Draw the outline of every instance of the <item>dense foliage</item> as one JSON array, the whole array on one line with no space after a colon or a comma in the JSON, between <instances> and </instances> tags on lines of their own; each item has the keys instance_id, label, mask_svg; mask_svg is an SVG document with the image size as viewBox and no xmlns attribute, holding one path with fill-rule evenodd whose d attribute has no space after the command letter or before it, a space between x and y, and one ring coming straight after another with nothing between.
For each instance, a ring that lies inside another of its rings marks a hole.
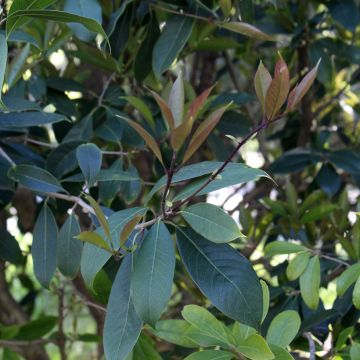
<instances>
[{"instance_id":1,"label":"dense foliage","mask_svg":"<svg viewBox=\"0 0 360 360\"><path fill-rule=\"evenodd\" d=\"M357 201L360 193L359 116L360 13L358 0L266 0L176 0L167 2L144 0L9 0L2 3L0 39L0 207L0 355L5 359L106 359L111 360L210 359L360 359L360 224Z\"/></svg>"}]
</instances>

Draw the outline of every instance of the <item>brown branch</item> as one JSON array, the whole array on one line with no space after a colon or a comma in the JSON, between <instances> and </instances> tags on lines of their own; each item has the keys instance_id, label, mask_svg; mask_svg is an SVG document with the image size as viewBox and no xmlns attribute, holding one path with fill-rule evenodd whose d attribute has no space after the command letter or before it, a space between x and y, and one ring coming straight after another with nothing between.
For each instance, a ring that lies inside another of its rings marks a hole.
<instances>
[{"instance_id":1,"label":"brown branch","mask_svg":"<svg viewBox=\"0 0 360 360\"><path fill-rule=\"evenodd\" d=\"M302 335L308 340L309 346L309 360L315 360L315 355L316 349L314 339L313 340L312 335L310 332L306 332Z\"/></svg>"},{"instance_id":2,"label":"brown branch","mask_svg":"<svg viewBox=\"0 0 360 360\"><path fill-rule=\"evenodd\" d=\"M163 192L161 203L161 209L164 220L167 216L166 211L166 199L169 192L173 176L174 176L175 172L175 165L176 157L176 153L174 150L172 157L170 166L168 170L167 171L167 180L165 188Z\"/></svg>"}]
</instances>

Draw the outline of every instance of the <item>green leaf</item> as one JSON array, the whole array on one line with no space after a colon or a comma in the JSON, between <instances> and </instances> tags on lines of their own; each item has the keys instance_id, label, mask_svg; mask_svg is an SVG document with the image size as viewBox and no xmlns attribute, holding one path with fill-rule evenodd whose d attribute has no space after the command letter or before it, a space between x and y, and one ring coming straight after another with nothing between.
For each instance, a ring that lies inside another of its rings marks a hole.
<instances>
[{"instance_id":1,"label":"green leaf","mask_svg":"<svg viewBox=\"0 0 360 360\"><path fill-rule=\"evenodd\" d=\"M183 121L184 113L184 86L183 79L181 71L177 78L172 87L169 95L168 104L169 107L173 116L175 128L181 125Z\"/></svg>"},{"instance_id":2,"label":"green leaf","mask_svg":"<svg viewBox=\"0 0 360 360\"><path fill-rule=\"evenodd\" d=\"M192 205L181 211L181 214L190 226L198 233L207 239L216 243L224 243L229 242L243 236L240 231L238 226L233 218L220 208L214 205L205 203L198 203L193 205Z\"/></svg>"},{"instance_id":3,"label":"green leaf","mask_svg":"<svg viewBox=\"0 0 360 360\"><path fill-rule=\"evenodd\" d=\"M289 352L282 348L278 346L273 344L269 344L270 350L272 351L275 360L294 360L294 359L290 354Z\"/></svg>"},{"instance_id":4,"label":"green leaf","mask_svg":"<svg viewBox=\"0 0 360 360\"><path fill-rule=\"evenodd\" d=\"M261 288L262 286L263 307L262 318L262 322L263 322L269 310L270 300L270 294L269 289L265 281L261 280L260 279Z\"/></svg>"},{"instance_id":5,"label":"green leaf","mask_svg":"<svg viewBox=\"0 0 360 360\"><path fill-rule=\"evenodd\" d=\"M25 128L33 126L37 126L56 123L61 121L68 120L64 115L53 113L48 113L41 111L34 111L30 112L20 112L0 113L0 130L12 130L21 128Z\"/></svg>"},{"instance_id":6,"label":"green leaf","mask_svg":"<svg viewBox=\"0 0 360 360\"><path fill-rule=\"evenodd\" d=\"M8 54L8 48L6 38L1 32L0 35L0 91L2 89L4 81L6 67ZM5 108L7 108L1 104L3 104L1 98L2 94L2 90L0 93L0 107L4 109Z\"/></svg>"},{"instance_id":7,"label":"green leaf","mask_svg":"<svg viewBox=\"0 0 360 360\"><path fill-rule=\"evenodd\" d=\"M162 32L154 47L152 59L153 69L156 76L160 76L164 71L168 69L185 45L191 34L194 20L186 16L176 15L168 19Z\"/></svg>"},{"instance_id":8,"label":"green leaf","mask_svg":"<svg viewBox=\"0 0 360 360\"><path fill-rule=\"evenodd\" d=\"M200 194L206 194L208 188L211 191L219 189L223 187L234 185L240 178L240 183L257 179L260 176L269 177L266 173L261 170L250 168L244 164L238 163L230 163L221 174L221 179L214 180L215 186L209 186L205 188L205 192L200 192ZM210 174L218 169L222 164L222 162L203 161L199 163L182 167L174 176L172 180L172 184L204 176L205 175ZM147 203L157 191L163 188L166 184L167 177L163 176L160 180L158 180L144 201ZM199 186L198 182L197 184L183 192L181 192L172 200L176 201L184 198Z\"/></svg>"},{"instance_id":9,"label":"green leaf","mask_svg":"<svg viewBox=\"0 0 360 360\"><path fill-rule=\"evenodd\" d=\"M310 257L310 256L309 252L300 252L291 260L290 260L286 270L286 274L289 280L291 281L295 280L302 275L306 268L308 264Z\"/></svg>"},{"instance_id":10,"label":"green leaf","mask_svg":"<svg viewBox=\"0 0 360 360\"><path fill-rule=\"evenodd\" d=\"M149 108L139 97L131 96L122 97L129 102L135 109L139 111L139 112L146 120L153 129L155 129L155 122L150 109Z\"/></svg>"},{"instance_id":11,"label":"green leaf","mask_svg":"<svg viewBox=\"0 0 360 360\"><path fill-rule=\"evenodd\" d=\"M14 29L18 28L27 23L29 19L20 17L14 18L12 16L16 11L30 9L44 9L56 1L54 0L34 0L30 1L18 0L14 0L11 5L6 23L6 28L7 38L14 30Z\"/></svg>"},{"instance_id":12,"label":"green leaf","mask_svg":"<svg viewBox=\"0 0 360 360\"><path fill-rule=\"evenodd\" d=\"M360 262L359 262L347 268L336 280L337 293L340 297L344 295L348 288L357 280L360 275Z\"/></svg>"},{"instance_id":13,"label":"green leaf","mask_svg":"<svg viewBox=\"0 0 360 360\"><path fill-rule=\"evenodd\" d=\"M127 356L132 350L139 336L143 325L141 320L137 314L131 298L130 289L130 283L132 259L131 253L124 258L124 259L118 271L113 284L109 298L105 320L103 338L105 355L107 359L125 360Z\"/></svg>"},{"instance_id":14,"label":"green leaf","mask_svg":"<svg viewBox=\"0 0 360 360\"><path fill-rule=\"evenodd\" d=\"M266 340L270 343L281 347L286 348L296 336L300 328L301 322L300 317L296 311L291 310L287 310L278 314L271 322L267 332Z\"/></svg>"},{"instance_id":15,"label":"green leaf","mask_svg":"<svg viewBox=\"0 0 360 360\"><path fill-rule=\"evenodd\" d=\"M183 308L182 313L183 318L195 328L199 330L207 336L215 339L214 345L218 345L226 348L230 346L236 342L230 330L223 324L213 315L207 310L201 306L195 305L188 305Z\"/></svg>"},{"instance_id":16,"label":"green leaf","mask_svg":"<svg viewBox=\"0 0 360 360\"><path fill-rule=\"evenodd\" d=\"M16 55L8 67L6 79L9 87L12 88L15 84L22 76L26 68L26 61L30 53L30 44L26 44L25 46L17 51Z\"/></svg>"},{"instance_id":17,"label":"green leaf","mask_svg":"<svg viewBox=\"0 0 360 360\"><path fill-rule=\"evenodd\" d=\"M135 255L131 283L132 297L135 308L139 316L143 321L153 325L160 317L170 299L175 267L175 255L173 242L170 234L165 225L159 221L152 226L146 235L142 245Z\"/></svg>"},{"instance_id":18,"label":"green leaf","mask_svg":"<svg viewBox=\"0 0 360 360\"><path fill-rule=\"evenodd\" d=\"M199 126L196 130L190 141L185 153L183 157L182 163L186 163L207 138L216 125L217 125L225 111L226 111L231 104L227 104L211 113Z\"/></svg>"},{"instance_id":19,"label":"green leaf","mask_svg":"<svg viewBox=\"0 0 360 360\"><path fill-rule=\"evenodd\" d=\"M95 33L99 33L108 42L108 37L100 24L95 20L73 14L61 11L53 10L30 10L20 10L16 11L10 15L8 17L7 25L9 20L13 21L13 20L26 18L27 17L66 23L77 23L82 25L88 30ZM7 26L7 37L18 27L18 24L15 22L13 26Z\"/></svg>"},{"instance_id":20,"label":"green leaf","mask_svg":"<svg viewBox=\"0 0 360 360\"><path fill-rule=\"evenodd\" d=\"M331 204L321 204L321 205L314 207L310 209L306 212L304 214L301 218L301 222L305 224L306 223L323 219L333 212L337 207L337 205Z\"/></svg>"},{"instance_id":21,"label":"green leaf","mask_svg":"<svg viewBox=\"0 0 360 360\"><path fill-rule=\"evenodd\" d=\"M42 192L65 192L60 183L55 177L45 170L41 168L35 166L29 165L17 165L17 166L10 168L8 172L8 177L19 183L21 185L33 191Z\"/></svg>"},{"instance_id":22,"label":"green leaf","mask_svg":"<svg viewBox=\"0 0 360 360\"><path fill-rule=\"evenodd\" d=\"M356 280L352 296L352 301L354 305L357 309L360 309L360 277Z\"/></svg>"},{"instance_id":23,"label":"green leaf","mask_svg":"<svg viewBox=\"0 0 360 360\"><path fill-rule=\"evenodd\" d=\"M156 323L154 334L158 337L168 342L181 346L189 348L193 348L197 347L197 343L192 340L190 335L192 330L192 326L184 320L168 319L170 320L161 320Z\"/></svg>"},{"instance_id":24,"label":"green leaf","mask_svg":"<svg viewBox=\"0 0 360 360\"><path fill-rule=\"evenodd\" d=\"M318 306L319 300L320 276L320 262L318 257L316 255L310 259L307 267L304 273L300 277L300 287L301 295L306 305L312 310L316 310Z\"/></svg>"},{"instance_id":25,"label":"green leaf","mask_svg":"<svg viewBox=\"0 0 360 360\"><path fill-rule=\"evenodd\" d=\"M57 324L57 317L53 316L43 316L43 317L30 321L22 325L19 330L15 338L17 340L26 341L30 341L40 339L45 335L49 333Z\"/></svg>"},{"instance_id":26,"label":"green leaf","mask_svg":"<svg viewBox=\"0 0 360 360\"><path fill-rule=\"evenodd\" d=\"M81 16L85 18L91 19L95 21L99 24L103 23L102 22L102 10L100 5L97 0L65 0L64 7L64 11L73 14ZM83 41L87 41L91 40L94 36L80 24L68 24L73 34Z\"/></svg>"},{"instance_id":27,"label":"green leaf","mask_svg":"<svg viewBox=\"0 0 360 360\"><path fill-rule=\"evenodd\" d=\"M231 330L238 344L240 344L242 340L243 340L247 339L250 335L255 334L256 334L256 330L252 327L242 324L238 322L235 322L232 326Z\"/></svg>"},{"instance_id":28,"label":"green leaf","mask_svg":"<svg viewBox=\"0 0 360 360\"><path fill-rule=\"evenodd\" d=\"M260 169L251 168L241 163L231 163L226 166L224 171L214 180L201 191L196 195L199 196L204 195L210 192L218 190L229 186L242 184L250 181L254 181L261 177L266 177L271 179L267 173ZM176 195L173 200L174 202L180 200L184 199L190 195L207 181L207 178L194 182ZM196 165L192 169L196 170Z\"/></svg>"},{"instance_id":29,"label":"green leaf","mask_svg":"<svg viewBox=\"0 0 360 360\"><path fill-rule=\"evenodd\" d=\"M72 213L67 219L63 225L60 230L59 235L57 246L57 265L61 273L65 276L70 278L74 278L78 272L80 266L83 244L74 238L81 232L76 216Z\"/></svg>"},{"instance_id":30,"label":"green leaf","mask_svg":"<svg viewBox=\"0 0 360 360\"><path fill-rule=\"evenodd\" d=\"M106 240L103 239L98 233L90 231L84 231L79 234L80 235L75 236L76 239L87 242L94 245L99 247L111 253L112 251L109 245Z\"/></svg>"},{"instance_id":31,"label":"green leaf","mask_svg":"<svg viewBox=\"0 0 360 360\"><path fill-rule=\"evenodd\" d=\"M353 342L350 348L350 359L353 360L358 360L360 357L360 344L358 343Z\"/></svg>"},{"instance_id":32,"label":"green leaf","mask_svg":"<svg viewBox=\"0 0 360 360\"><path fill-rule=\"evenodd\" d=\"M93 283L97 273L98 273L110 258L111 254L103 249L89 243L86 243L84 246L81 263L81 273L87 286L91 289L93 288ZM119 239L125 225L133 218L137 216L143 215L147 212L147 208L139 207L135 207L116 212L107 219L110 227L110 235L112 239ZM104 229L98 227L96 231L101 237L105 237ZM117 251L120 242L116 242L114 246Z\"/></svg>"},{"instance_id":33,"label":"green leaf","mask_svg":"<svg viewBox=\"0 0 360 360\"><path fill-rule=\"evenodd\" d=\"M55 272L56 266L56 257L58 230L56 222L51 210L46 204L44 204L36 220L33 233L33 240L31 250L35 276L42 286L49 288L50 283Z\"/></svg>"},{"instance_id":34,"label":"green leaf","mask_svg":"<svg viewBox=\"0 0 360 360\"><path fill-rule=\"evenodd\" d=\"M234 358L233 354L229 352L220 350L205 350L199 352L193 353L185 358L185 360L230 360Z\"/></svg>"},{"instance_id":35,"label":"green leaf","mask_svg":"<svg viewBox=\"0 0 360 360\"><path fill-rule=\"evenodd\" d=\"M150 360L162 360L162 358L155 348L155 345L153 341L147 336L143 333L142 333L139 338L133 350L133 359Z\"/></svg>"},{"instance_id":36,"label":"green leaf","mask_svg":"<svg viewBox=\"0 0 360 360\"><path fill-rule=\"evenodd\" d=\"M206 240L189 228L177 228L177 243L182 260L187 270L194 281L200 289L218 309L231 318L248 325L259 328L262 316L263 307L262 302L262 292L260 283L249 261L233 248L227 244L215 244Z\"/></svg>"},{"instance_id":37,"label":"green leaf","mask_svg":"<svg viewBox=\"0 0 360 360\"><path fill-rule=\"evenodd\" d=\"M237 33L256 39L270 41L275 41L275 39L271 36L266 34L254 26L250 24L243 22L237 22L233 21L235 22L229 22L225 23L217 22L218 26Z\"/></svg>"},{"instance_id":38,"label":"green leaf","mask_svg":"<svg viewBox=\"0 0 360 360\"><path fill-rule=\"evenodd\" d=\"M239 352L244 355L248 358L252 360L269 360L274 359L274 356L265 340L261 336L257 334L253 334L244 340L236 347Z\"/></svg>"},{"instance_id":39,"label":"green leaf","mask_svg":"<svg viewBox=\"0 0 360 360\"><path fill-rule=\"evenodd\" d=\"M345 28L353 32L354 32L360 21L360 14L359 10L358 5L354 0L333 0L326 4L329 9L330 13L334 20L341 24Z\"/></svg>"},{"instance_id":40,"label":"green leaf","mask_svg":"<svg viewBox=\"0 0 360 360\"><path fill-rule=\"evenodd\" d=\"M88 144L84 144L79 146L76 151L76 155L81 170L88 183L88 187L93 186L101 169L102 157L101 151L99 149L95 144L90 143Z\"/></svg>"},{"instance_id":41,"label":"green leaf","mask_svg":"<svg viewBox=\"0 0 360 360\"><path fill-rule=\"evenodd\" d=\"M264 251L266 256L272 256L282 254L288 254L295 253L307 250L307 248L299 244L286 241L273 241L265 246Z\"/></svg>"},{"instance_id":42,"label":"green leaf","mask_svg":"<svg viewBox=\"0 0 360 360\"><path fill-rule=\"evenodd\" d=\"M0 259L7 261L11 263L19 265L23 263L24 259L20 248L18 243L14 237L7 232L4 228L0 227Z\"/></svg>"}]
</instances>

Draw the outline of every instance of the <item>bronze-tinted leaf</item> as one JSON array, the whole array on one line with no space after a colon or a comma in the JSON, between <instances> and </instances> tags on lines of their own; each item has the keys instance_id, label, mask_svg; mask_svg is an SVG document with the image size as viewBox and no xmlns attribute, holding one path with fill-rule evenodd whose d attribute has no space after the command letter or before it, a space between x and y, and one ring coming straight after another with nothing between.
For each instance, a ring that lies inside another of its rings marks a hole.
<instances>
[{"instance_id":1,"label":"bronze-tinted leaf","mask_svg":"<svg viewBox=\"0 0 360 360\"><path fill-rule=\"evenodd\" d=\"M302 80L291 92L288 99L287 108L286 110L289 111L293 110L297 104L298 104L308 91L316 78L318 69L321 59L319 59L319 60L315 67L309 72L307 74Z\"/></svg>"},{"instance_id":2,"label":"bronze-tinted leaf","mask_svg":"<svg viewBox=\"0 0 360 360\"><path fill-rule=\"evenodd\" d=\"M290 85L290 81L288 68L284 60L280 58L277 63L275 69L274 79L272 80L265 97L265 113L268 120L272 120L277 114L281 107L285 102L289 92Z\"/></svg>"},{"instance_id":3,"label":"bronze-tinted leaf","mask_svg":"<svg viewBox=\"0 0 360 360\"><path fill-rule=\"evenodd\" d=\"M156 93L152 91L150 91L158 105L161 111L163 118L167 123L170 129L176 128L175 127L175 121L172 113L170 109L166 103L164 99L163 99Z\"/></svg>"},{"instance_id":4,"label":"bronze-tinted leaf","mask_svg":"<svg viewBox=\"0 0 360 360\"><path fill-rule=\"evenodd\" d=\"M208 97L215 85L214 85L207 89L201 94L191 103L186 115L184 122L179 126L172 131L171 136L171 144L174 150L177 151L181 148L186 138L190 133L194 122Z\"/></svg>"},{"instance_id":5,"label":"bronze-tinted leaf","mask_svg":"<svg viewBox=\"0 0 360 360\"><path fill-rule=\"evenodd\" d=\"M136 216L128 222L124 227L120 235L120 244L124 244L136 226L142 218L142 216Z\"/></svg>"},{"instance_id":6,"label":"bronze-tinted leaf","mask_svg":"<svg viewBox=\"0 0 360 360\"><path fill-rule=\"evenodd\" d=\"M272 81L272 78L269 72L265 66L263 64L261 60L255 75L254 84L256 93L261 105L264 112L265 112L265 99L267 91Z\"/></svg>"},{"instance_id":7,"label":"bronze-tinted leaf","mask_svg":"<svg viewBox=\"0 0 360 360\"><path fill-rule=\"evenodd\" d=\"M183 160L183 164L190 158L206 139L210 133L217 124L226 110L231 104L231 103L216 110L209 115L205 121L203 121L195 132L184 155Z\"/></svg>"},{"instance_id":8,"label":"bronze-tinted leaf","mask_svg":"<svg viewBox=\"0 0 360 360\"><path fill-rule=\"evenodd\" d=\"M100 223L107 237L110 237L110 229L109 224L102 210L96 200L94 199L89 195L85 195L85 197L89 202L92 207L93 208L98 220Z\"/></svg>"},{"instance_id":9,"label":"bronze-tinted leaf","mask_svg":"<svg viewBox=\"0 0 360 360\"><path fill-rule=\"evenodd\" d=\"M256 27L247 23L243 22L229 22L225 23L217 23L218 26L225 28L231 31L236 32L249 37L261 40L274 41L275 41L274 37L271 36L265 33Z\"/></svg>"},{"instance_id":10,"label":"bronze-tinted leaf","mask_svg":"<svg viewBox=\"0 0 360 360\"><path fill-rule=\"evenodd\" d=\"M110 252L112 252L108 244L98 233L90 231L84 231L79 234L80 235L73 237L75 238L89 243L104 249Z\"/></svg>"},{"instance_id":11,"label":"bronze-tinted leaf","mask_svg":"<svg viewBox=\"0 0 360 360\"><path fill-rule=\"evenodd\" d=\"M152 151L161 163L163 164L163 161L160 149L154 138L141 126L132 120L121 117L123 119L131 126L132 126L135 131L141 136Z\"/></svg>"}]
</instances>

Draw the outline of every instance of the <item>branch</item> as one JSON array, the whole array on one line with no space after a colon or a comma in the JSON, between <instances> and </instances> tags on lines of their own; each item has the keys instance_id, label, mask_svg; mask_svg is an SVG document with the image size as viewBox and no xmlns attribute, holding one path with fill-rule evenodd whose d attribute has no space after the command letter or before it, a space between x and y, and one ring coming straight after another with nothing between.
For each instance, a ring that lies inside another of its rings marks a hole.
<instances>
[{"instance_id":1,"label":"branch","mask_svg":"<svg viewBox=\"0 0 360 360\"><path fill-rule=\"evenodd\" d=\"M1 156L7 160L12 166L16 166L16 164L8 155L3 149L4 148L0 147L0 156Z\"/></svg>"},{"instance_id":2,"label":"branch","mask_svg":"<svg viewBox=\"0 0 360 360\"><path fill-rule=\"evenodd\" d=\"M166 218L166 199L169 192L173 176L175 172L174 170L175 166L176 157L176 153L174 150L172 157L170 166L168 171L167 169L167 181L162 197L161 204L161 208L164 219Z\"/></svg>"},{"instance_id":3,"label":"branch","mask_svg":"<svg viewBox=\"0 0 360 360\"><path fill-rule=\"evenodd\" d=\"M316 350L315 343L310 332L304 332L303 336L308 340L309 346L309 352L310 352L309 356L309 360L315 360L315 354Z\"/></svg>"},{"instance_id":4,"label":"branch","mask_svg":"<svg viewBox=\"0 0 360 360\"><path fill-rule=\"evenodd\" d=\"M172 212L176 212L180 207L190 201L213 181L216 179L216 178L225 168L232 160L242 146L256 134L260 131L266 128L270 123L264 119L264 120L247 135L243 139L243 140L239 142L235 149L233 150L229 156L220 167L219 169L212 174L206 182L195 191L186 198L179 203L173 208L172 207ZM282 116L280 115L270 122L272 123L282 118Z\"/></svg>"}]
</instances>

